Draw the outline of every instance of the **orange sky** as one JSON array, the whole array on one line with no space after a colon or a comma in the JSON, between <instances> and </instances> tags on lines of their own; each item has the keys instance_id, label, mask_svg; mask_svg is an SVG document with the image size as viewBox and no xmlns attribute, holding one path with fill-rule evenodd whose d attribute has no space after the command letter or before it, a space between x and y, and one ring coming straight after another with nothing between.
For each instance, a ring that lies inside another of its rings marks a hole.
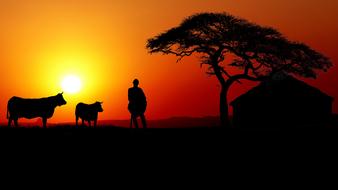
<instances>
[{"instance_id":1,"label":"orange sky","mask_svg":"<svg viewBox=\"0 0 338 190\"><path fill-rule=\"evenodd\" d=\"M125 119L130 117L127 108L127 90L131 85L132 80L136 77L140 79L140 85L146 93L149 105L146 116L151 119L164 118L174 116L199 116L218 115L218 101L219 87L215 78L207 76L199 66L195 58L189 58L180 63L176 63L175 56L149 55L145 47L147 39L179 24L183 18L195 13L208 11L217 12L225 11L262 25L266 25L274 27L291 39L304 42L331 58L335 64L338 60L338 55L335 47L338 43L338 0L316 0L207 0L113 0L0 0L0 75L1 79L0 92L0 122L6 122L6 107L8 99L12 96L31 97L44 97L54 95L62 91L60 83L64 77L70 74L79 76L83 84L82 90L76 95L65 94L68 105L56 109L52 122L73 121L75 105L79 102L91 103L97 100L104 101L103 107L106 111L99 115L100 119ZM334 97L338 98L338 90L337 67L333 67L328 73L321 73L318 80L306 80L311 84ZM229 96L232 99L250 88L250 83L234 86ZM334 103L334 111L338 113L338 102Z\"/></svg>"}]
</instances>

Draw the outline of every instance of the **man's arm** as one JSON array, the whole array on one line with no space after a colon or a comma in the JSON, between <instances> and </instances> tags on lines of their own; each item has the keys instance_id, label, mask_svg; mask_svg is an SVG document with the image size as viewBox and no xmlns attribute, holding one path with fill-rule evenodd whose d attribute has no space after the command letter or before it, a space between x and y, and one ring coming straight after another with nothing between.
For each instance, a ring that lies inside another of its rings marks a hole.
<instances>
[{"instance_id":1,"label":"man's arm","mask_svg":"<svg viewBox=\"0 0 338 190\"><path fill-rule=\"evenodd\" d=\"M141 88L140 91L142 95L143 101L146 102L146 98L145 94Z\"/></svg>"},{"instance_id":2,"label":"man's arm","mask_svg":"<svg viewBox=\"0 0 338 190\"><path fill-rule=\"evenodd\" d=\"M129 87L128 92L128 101L132 100L131 99L131 89Z\"/></svg>"}]
</instances>

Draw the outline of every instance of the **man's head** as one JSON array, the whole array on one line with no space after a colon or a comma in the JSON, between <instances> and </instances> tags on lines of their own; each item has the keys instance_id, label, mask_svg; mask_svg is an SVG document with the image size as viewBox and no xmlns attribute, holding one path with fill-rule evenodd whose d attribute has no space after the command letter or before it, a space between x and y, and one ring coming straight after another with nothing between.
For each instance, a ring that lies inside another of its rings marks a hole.
<instances>
[{"instance_id":1,"label":"man's head","mask_svg":"<svg viewBox=\"0 0 338 190\"><path fill-rule=\"evenodd\" d=\"M139 80L138 79L134 79L133 83L134 87L138 87L139 83Z\"/></svg>"}]
</instances>

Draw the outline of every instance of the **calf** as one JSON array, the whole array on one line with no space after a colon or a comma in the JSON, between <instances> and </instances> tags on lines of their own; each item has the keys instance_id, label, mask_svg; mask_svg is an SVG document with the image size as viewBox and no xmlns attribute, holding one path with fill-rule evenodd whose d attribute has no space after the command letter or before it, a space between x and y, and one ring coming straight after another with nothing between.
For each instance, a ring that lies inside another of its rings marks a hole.
<instances>
[{"instance_id":1,"label":"calf","mask_svg":"<svg viewBox=\"0 0 338 190\"><path fill-rule=\"evenodd\" d=\"M87 121L89 125L90 128L91 124L91 121L94 121L94 127L96 127L97 123L98 116L98 112L103 112L102 103L103 102L97 102L93 104L87 104L81 103L77 104L75 112L76 120L76 126L78 126L78 119L81 118L82 120L82 125L84 125L84 121Z\"/></svg>"}]
</instances>

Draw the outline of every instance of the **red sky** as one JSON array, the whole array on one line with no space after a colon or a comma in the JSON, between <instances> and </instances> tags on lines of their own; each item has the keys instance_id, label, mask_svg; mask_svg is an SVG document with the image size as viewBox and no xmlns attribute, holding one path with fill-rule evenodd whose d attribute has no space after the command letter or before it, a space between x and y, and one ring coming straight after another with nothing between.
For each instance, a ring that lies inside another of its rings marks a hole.
<instances>
[{"instance_id":1,"label":"red sky","mask_svg":"<svg viewBox=\"0 0 338 190\"><path fill-rule=\"evenodd\" d=\"M97 100L104 101L103 105L105 112L100 115L100 119L125 119L130 117L127 108L127 90L131 85L134 78L140 78L140 85L146 93L149 104L146 116L151 119L156 119L177 116L199 116L218 115L218 101L219 87L216 79L205 74L205 68L200 68L197 58L189 58L177 64L174 56L150 55L145 48L147 39L156 35L179 24L187 16L200 12L227 12L265 26L272 26L280 31L291 40L304 42L332 59L333 63L337 63L338 57L336 46L338 42L338 0L332 0L273 0L169 0L43 0L0 0L0 6L0 117L0 122L6 121L6 107L8 99L13 95L30 98L50 96L62 91L61 83L64 77L71 75L79 77L82 82L82 89L76 94L64 94L68 104L63 107L57 108L52 121L56 122L73 121L75 105L79 102L91 103ZM324 92L338 99L337 76L338 70L336 66L327 73L320 73L318 80L305 80L310 84L319 88ZM235 85L230 91L230 100L249 89L253 83L246 83L242 85ZM338 103L334 102L334 111L338 113Z\"/></svg>"}]
</instances>

